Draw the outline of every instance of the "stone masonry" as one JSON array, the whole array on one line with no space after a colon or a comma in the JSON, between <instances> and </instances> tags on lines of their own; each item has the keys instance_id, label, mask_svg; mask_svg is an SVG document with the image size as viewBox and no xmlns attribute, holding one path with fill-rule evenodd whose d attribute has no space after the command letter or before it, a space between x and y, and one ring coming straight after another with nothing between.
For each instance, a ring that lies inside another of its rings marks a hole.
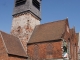
<instances>
[{"instance_id":1,"label":"stone masonry","mask_svg":"<svg viewBox=\"0 0 80 60\"><path fill-rule=\"evenodd\" d=\"M35 16L30 13L23 13L15 16L13 16L13 20L12 25L11 34L19 38L22 43L22 45L24 46L25 52L27 49L27 43L35 27L35 26L40 24L40 20L37 18L35 17L37 16Z\"/></svg>"}]
</instances>

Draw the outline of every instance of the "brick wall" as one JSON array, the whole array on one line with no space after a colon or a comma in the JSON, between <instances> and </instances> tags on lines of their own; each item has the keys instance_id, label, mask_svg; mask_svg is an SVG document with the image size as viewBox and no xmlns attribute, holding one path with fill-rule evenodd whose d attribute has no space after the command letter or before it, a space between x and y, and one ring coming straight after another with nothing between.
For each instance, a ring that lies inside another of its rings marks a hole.
<instances>
[{"instance_id":1,"label":"brick wall","mask_svg":"<svg viewBox=\"0 0 80 60\"><path fill-rule=\"evenodd\" d=\"M78 45L78 41L76 37L75 31L73 31L73 33L71 37L71 42L70 40L71 44L71 60L74 60L72 59L77 60L78 60L77 50L78 51L77 49Z\"/></svg>"},{"instance_id":2,"label":"brick wall","mask_svg":"<svg viewBox=\"0 0 80 60\"><path fill-rule=\"evenodd\" d=\"M67 26L68 26L66 23L66 28L64 38L63 36L64 40L66 40L68 45L67 46L68 50L69 48L69 44L68 44L70 41L70 54L68 51L69 56L68 54L70 60L77 60L78 55L77 54L78 41L77 40L75 31L74 27L73 30L72 28L70 32L70 28L68 32L67 30Z\"/></svg>"},{"instance_id":3,"label":"brick wall","mask_svg":"<svg viewBox=\"0 0 80 60\"><path fill-rule=\"evenodd\" d=\"M47 59L58 58L62 58L62 51L61 47L62 45L62 41L56 41L52 42L49 42L39 43L28 45L28 55L30 59L37 60L37 59L42 60Z\"/></svg>"}]
</instances>

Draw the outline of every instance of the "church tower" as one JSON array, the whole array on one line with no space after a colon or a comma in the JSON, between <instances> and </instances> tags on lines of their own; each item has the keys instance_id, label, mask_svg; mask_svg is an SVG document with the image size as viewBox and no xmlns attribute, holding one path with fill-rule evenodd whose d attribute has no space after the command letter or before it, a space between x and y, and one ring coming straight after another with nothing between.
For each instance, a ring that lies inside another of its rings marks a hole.
<instances>
[{"instance_id":1,"label":"church tower","mask_svg":"<svg viewBox=\"0 0 80 60\"><path fill-rule=\"evenodd\" d=\"M27 50L27 43L35 27L35 26L40 24L41 16L40 12L41 10L41 0L15 0L15 2L13 14L13 18L11 30L11 34L19 38L22 43L22 45L23 45L25 50Z\"/></svg>"}]
</instances>

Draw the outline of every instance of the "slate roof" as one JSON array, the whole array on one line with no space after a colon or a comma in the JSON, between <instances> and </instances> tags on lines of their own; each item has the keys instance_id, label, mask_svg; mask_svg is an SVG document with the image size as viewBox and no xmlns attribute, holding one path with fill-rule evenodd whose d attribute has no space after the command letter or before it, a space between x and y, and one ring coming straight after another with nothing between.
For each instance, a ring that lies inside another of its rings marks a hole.
<instances>
[{"instance_id":1,"label":"slate roof","mask_svg":"<svg viewBox=\"0 0 80 60\"><path fill-rule=\"evenodd\" d=\"M67 20L68 22L68 19L64 19L64 20L57 21L44 24L43 24L36 26L34 30L30 39L28 42L28 44L32 43L41 42L50 41L57 40L61 38L65 31L65 25Z\"/></svg>"},{"instance_id":2,"label":"slate roof","mask_svg":"<svg viewBox=\"0 0 80 60\"><path fill-rule=\"evenodd\" d=\"M26 53L23 48L19 39L18 38L4 32L0 31L2 38L3 41L7 52L8 54L20 56L25 57L27 57Z\"/></svg>"}]
</instances>

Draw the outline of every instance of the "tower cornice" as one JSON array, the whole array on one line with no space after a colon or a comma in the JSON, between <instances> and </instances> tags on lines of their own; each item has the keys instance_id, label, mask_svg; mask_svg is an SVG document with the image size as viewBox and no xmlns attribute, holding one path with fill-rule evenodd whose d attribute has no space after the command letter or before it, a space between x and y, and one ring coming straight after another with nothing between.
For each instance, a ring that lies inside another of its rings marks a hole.
<instances>
[{"instance_id":1,"label":"tower cornice","mask_svg":"<svg viewBox=\"0 0 80 60\"><path fill-rule=\"evenodd\" d=\"M40 20L42 19L35 14L29 10L26 11L22 12L12 15L14 17L18 17L22 15L28 14L29 13L34 17L39 20Z\"/></svg>"}]
</instances>

